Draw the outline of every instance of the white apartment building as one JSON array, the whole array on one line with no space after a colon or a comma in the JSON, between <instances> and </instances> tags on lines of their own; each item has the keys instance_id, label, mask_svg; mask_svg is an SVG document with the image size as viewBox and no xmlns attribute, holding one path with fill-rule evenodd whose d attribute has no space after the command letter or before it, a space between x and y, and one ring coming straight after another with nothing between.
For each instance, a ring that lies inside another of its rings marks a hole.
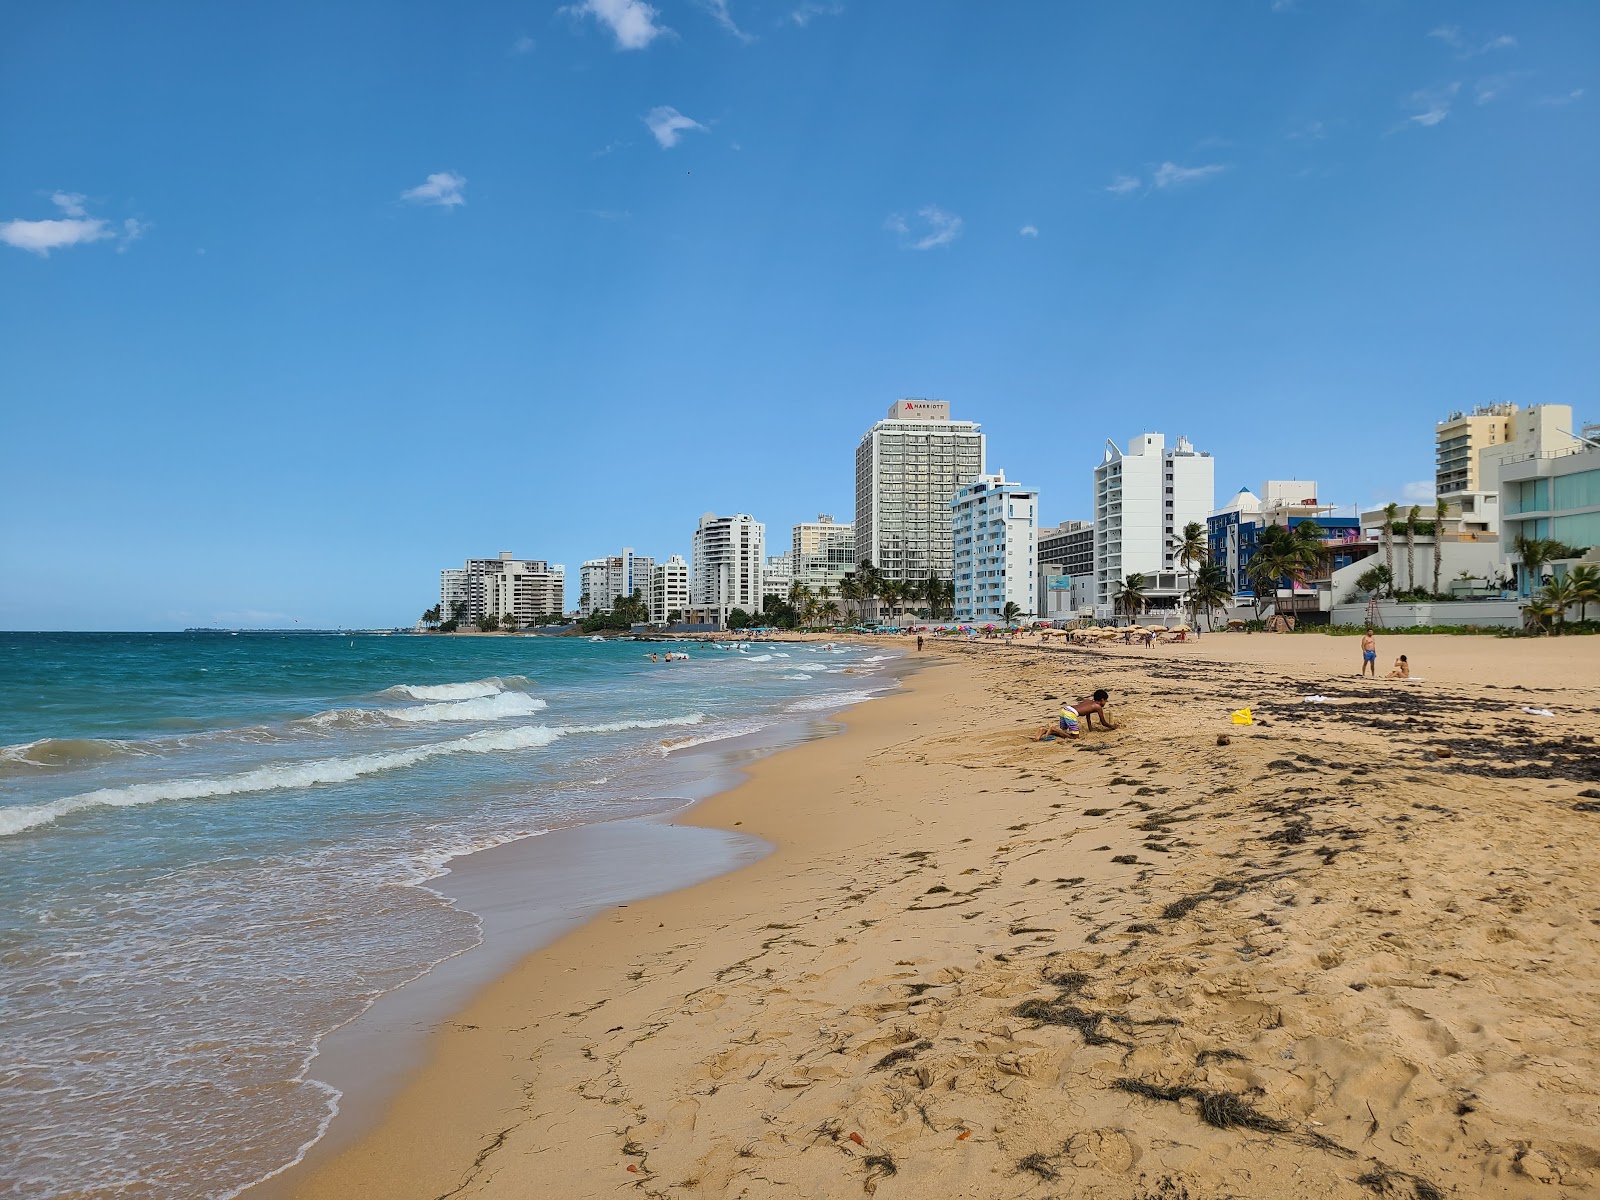
<instances>
[{"instance_id":1,"label":"white apartment building","mask_svg":"<svg viewBox=\"0 0 1600 1200\"><path fill-rule=\"evenodd\" d=\"M1174 447L1166 448L1164 434L1150 432L1133 438L1124 452L1108 439L1102 463L1094 469L1096 610L1102 617L1112 616L1114 600L1127 576L1139 572L1146 577L1146 596L1158 608L1174 603L1188 587L1187 575L1175 561L1175 551L1185 525L1194 521L1204 527L1214 507L1214 461L1208 453L1196 451L1187 438L1179 437Z\"/></svg>"},{"instance_id":2,"label":"white apartment building","mask_svg":"<svg viewBox=\"0 0 1600 1200\"><path fill-rule=\"evenodd\" d=\"M815 522L796 523L792 528L791 563L793 577L817 593L825 586L835 595L845 575L855 570L855 529L851 523L836 523L831 515L820 514Z\"/></svg>"},{"instance_id":3,"label":"white apartment building","mask_svg":"<svg viewBox=\"0 0 1600 1200\"><path fill-rule=\"evenodd\" d=\"M787 551L779 555L766 557L763 578L762 594L764 598L774 597L786 600L795 579L794 560L792 552Z\"/></svg>"},{"instance_id":4,"label":"white apartment building","mask_svg":"<svg viewBox=\"0 0 1600 1200\"><path fill-rule=\"evenodd\" d=\"M890 407L887 418L874 424L861 439L856 451L856 507L853 550L857 565L872 562L886 579L898 582L922 582L932 575L949 580L952 568L950 504L959 488L983 475L985 468L985 438L976 422L951 420L949 402L902 399Z\"/></svg>"},{"instance_id":5,"label":"white apartment building","mask_svg":"<svg viewBox=\"0 0 1600 1200\"><path fill-rule=\"evenodd\" d=\"M673 613L684 614L690 608L689 565L680 555L672 555L665 561L656 565L652 574L652 582L649 594L650 620L656 623L666 623Z\"/></svg>"},{"instance_id":6,"label":"white apartment building","mask_svg":"<svg viewBox=\"0 0 1600 1200\"><path fill-rule=\"evenodd\" d=\"M586 561L582 564L580 614L586 616L596 612L610 612L618 600L629 598L637 590L648 604L653 581L655 563L653 558L636 554L631 548L624 548L620 554Z\"/></svg>"},{"instance_id":7,"label":"white apartment building","mask_svg":"<svg viewBox=\"0 0 1600 1200\"><path fill-rule=\"evenodd\" d=\"M1038 492L1006 480L1002 471L992 476L982 476L959 489L950 503L953 553L954 619L965 624L1003 621L1006 604L1015 603L1019 616L1033 616L1037 605Z\"/></svg>"},{"instance_id":8,"label":"white apartment building","mask_svg":"<svg viewBox=\"0 0 1600 1200\"><path fill-rule=\"evenodd\" d=\"M448 569L441 571L440 597L441 617L448 622L458 610L463 623L475 623L485 616L512 617L520 624L526 624L538 617L564 611L564 566L543 561L518 559L510 552L501 552L496 559L469 559L462 570Z\"/></svg>"},{"instance_id":9,"label":"white apartment building","mask_svg":"<svg viewBox=\"0 0 1600 1200\"><path fill-rule=\"evenodd\" d=\"M753 614L760 611L763 596L764 552L764 526L746 513L723 517L707 512L702 517L693 535L690 587L690 607L710 621L725 625L731 609L738 608Z\"/></svg>"}]
</instances>

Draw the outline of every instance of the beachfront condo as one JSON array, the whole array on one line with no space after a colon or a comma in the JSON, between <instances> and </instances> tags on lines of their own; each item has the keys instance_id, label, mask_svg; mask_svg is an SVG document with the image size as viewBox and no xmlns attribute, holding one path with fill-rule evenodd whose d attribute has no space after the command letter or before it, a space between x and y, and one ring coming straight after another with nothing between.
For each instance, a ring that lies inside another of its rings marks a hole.
<instances>
[{"instance_id":1,"label":"beachfront condo","mask_svg":"<svg viewBox=\"0 0 1600 1200\"><path fill-rule=\"evenodd\" d=\"M950 503L959 488L985 473L985 438L976 422L951 420L948 401L901 399L890 407L887 418L874 424L861 439L856 451L856 508L854 554L857 565L872 563L888 581L921 583L932 575L948 581L952 572Z\"/></svg>"},{"instance_id":2,"label":"beachfront condo","mask_svg":"<svg viewBox=\"0 0 1600 1200\"><path fill-rule=\"evenodd\" d=\"M649 595L650 621L657 623L664 623L671 619L673 613L686 614L690 606L689 565L681 556L675 554L654 567Z\"/></svg>"},{"instance_id":3,"label":"beachfront condo","mask_svg":"<svg viewBox=\"0 0 1600 1200\"><path fill-rule=\"evenodd\" d=\"M1175 557L1184 526L1192 521L1204 526L1214 507L1214 462L1209 453L1199 452L1181 435L1170 449L1161 433L1146 433L1133 438L1124 451L1108 440L1101 464L1094 469L1096 614L1106 618L1113 616L1115 599L1129 574L1143 574L1147 607L1172 608L1187 588L1187 576Z\"/></svg>"},{"instance_id":4,"label":"beachfront condo","mask_svg":"<svg viewBox=\"0 0 1600 1200\"><path fill-rule=\"evenodd\" d=\"M690 607L697 619L724 625L734 607L752 614L760 611L763 597L764 553L764 525L747 514L720 517L707 512L701 517L693 536L690 585Z\"/></svg>"},{"instance_id":5,"label":"beachfront condo","mask_svg":"<svg viewBox=\"0 0 1600 1200\"><path fill-rule=\"evenodd\" d=\"M457 619L462 625L473 624L486 617L514 617L519 624L525 624L537 617L564 611L565 566L538 560L520 560L510 552L501 552L496 559L468 559L463 569L441 570L440 599L441 620Z\"/></svg>"},{"instance_id":6,"label":"beachfront condo","mask_svg":"<svg viewBox=\"0 0 1600 1200\"><path fill-rule=\"evenodd\" d=\"M851 523L837 523L831 515L820 513L816 521L797 523L792 527L791 560L794 578L819 594L824 586L835 596L845 575L855 570L855 529Z\"/></svg>"},{"instance_id":7,"label":"beachfront condo","mask_svg":"<svg viewBox=\"0 0 1600 1200\"><path fill-rule=\"evenodd\" d=\"M1594 548L1600 547L1600 441L1575 439L1571 447L1504 460L1498 467L1501 498L1500 551L1507 559L1516 560L1518 535L1531 539L1551 539L1596 558ZM1539 584L1518 560L1515 566L1519 594L1529 595ZM1566 557L1543 564L1540 575L1563 575L1574 559Z\"/></svg>"},{"instance_id":8,"label":"beachfront condo","mask_svg":"<svg viewBox=\"0 0 1600 1200\"><path fill-rule=\"evenodd\" d=\"M631 597L637 590L645 602L649 601L656 561L651 557L638 555L630 548L624 548L620 554L585 561L581 568L580 615L587 616L595 612L610 612L618 601Z\"/></svg>"},{"instance_id":9,"label":"beachfront condo","mask_svg":"<svg viewBox=\"0 0 1600 1200\"><path fill-rule=\"evenodd\" d=\"M1093 607L1095 586L1094 563L1094 529L1091 521L1074 520L1038 530L1039 579L1036 612L1042 619L1061 620L1076 617L1081 610Z\"/></svg>"},{"instance_id":10,"label":"beachfront condo","mask_svg":"<svg viewBox=\"0 0 1600 1200\"><path fill-rule=\"evenodd\" d=\"M1032 616L1037 603L1037 491L1006 480L1003 472L985 475L958 489L950 504L955 621L967 624L1001 623L1007 619L1007 605L1014 605L1011 617Z\"/></svg>"}]
</instances>

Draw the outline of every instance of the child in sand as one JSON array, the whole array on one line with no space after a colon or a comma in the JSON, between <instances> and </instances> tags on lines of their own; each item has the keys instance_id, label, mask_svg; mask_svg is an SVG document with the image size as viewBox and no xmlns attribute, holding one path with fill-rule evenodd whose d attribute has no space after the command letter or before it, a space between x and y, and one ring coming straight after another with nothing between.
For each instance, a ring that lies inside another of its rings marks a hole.
<instances>
[{"instance_id":1,"label":"child in sand","mask_svg":"<svg viewBox=\"0 0 1600 1200\"><path fill-rule=\"evenodd\" d=\"M1083 728L1091 727L1094 714L1099 714L1102 727L1109 730L1115 728L1107 723L1104 706L1109 699L1109 693L1102 689L1096 691L1090 696L1062 706L1056 726L1047 726L1040 730L1033 740L1043 742L1057 739L1070 740L1078 738Z\"/></svg>"},{"instance_id":2,"label":"child in sand","mask_svg":"<svg viewBox=\"0 0 1600 1200\"><path fill-rule=\"evenodd\" d=\"M1392 670L1387 677L1391 679L1409 679L1411 674L1407 656L1402 654L1397 659Z\"/></svg>"}]
</instances>

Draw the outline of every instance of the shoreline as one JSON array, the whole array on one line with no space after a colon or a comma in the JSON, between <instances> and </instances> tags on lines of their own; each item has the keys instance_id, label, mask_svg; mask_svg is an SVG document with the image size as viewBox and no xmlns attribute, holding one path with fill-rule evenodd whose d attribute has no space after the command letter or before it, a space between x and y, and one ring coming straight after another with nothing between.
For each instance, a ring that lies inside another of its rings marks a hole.
<instances>
[{"instance_id":1,"label":"shoreline","mask_svg":"<svg viewBox=\"0 0 1600 1200\"><path fill-rule=\"evenodd\" d=\"M776 847L769 856L698 885L606 912L515 965L430 1036L428 1056L366 1135L249 1196L519 1199L602 1196L634 1184L653 1196L932 1195L996 1198L1053 1191L1110 1200L1198 1196L1348 1200L1375 1195L1581 1196L1600 1180L1600 918L1589 882L1600 863L1583 791L1600 782L1600 651L1421 635L1389 635L1421 658L1427 682L1358 681L1336 639L1221 638L1171 653L1045 653L1023 646L938 647L904 689L842 714L843 734L774 754L677 822L754 834ZM1110 686L1119 729L1063 745L1027 741L1059 697L1093 685ZM1231 726L1229 708L1253 706L1255 725Z\"/></svg>"},{"instance_id":2,"label":"shoreline","mask_svg":"<svg viewBox=\"0 0 1600 1200\"><path fill-rule=\"evenodd\" d=\"M283 1180L293 1178L370 1132L405 1081L427 1060L432 1032L447 1026L483 989L554 942L612 910L695 886L766 857L774 848L758 837L693 821L689 815L720 794L741 785L755 763L837 735L837 709L798 711L765 729L683 747L671 755L685 779L659 812L565 826L518 837L454 857L440 875L415 884L479 920L479 940L438 962L413 979L376 997L362 1013L322 1035L308 1058L304 1078L328 1090L334 1108L316 1135L303 1145L293 1160L231 1194L255 1198L277 1196ZM916 667L899 654L884 674L895 682L869 699L896 694ZM855 699L842 702L845 710L868 702Z\"/></svg>"}]
</instances>

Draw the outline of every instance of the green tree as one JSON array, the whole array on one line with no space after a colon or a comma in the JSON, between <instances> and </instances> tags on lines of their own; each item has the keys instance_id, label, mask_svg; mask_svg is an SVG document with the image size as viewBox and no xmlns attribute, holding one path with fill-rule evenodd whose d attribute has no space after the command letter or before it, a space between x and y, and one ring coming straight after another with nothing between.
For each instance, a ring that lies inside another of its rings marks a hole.
<instances>
[{"instance_id":1,"label":"green tree","mask_svg":"<svg viewBox=\"0 0 1600 1200\"><path fill-rule=\"evenodd\" d=\"M1448 501L1437 498L1434 511L1433 531L1432 592L1437 597L1440 591L1440 575L1442 563L1442 551L1444 523L1448 516Z\"/></svg>"},{"instance_id":2,"label":"green tree","mask_svg":"<svg viewBox=\"0 0 1600 1200\"><path fill-rule=\"evenodd\" d=\"M1023 609L1014 601L1007 601L1002 609L1002 620L1008 626L1015 625L1022 614Z\"/></svg>"},{"instance_id":3,"label":"green tree","mask_svg":"<svg viewBox=\"0 0 1600 1200\"><path fill-rule=\"evenodd\" d=\"M855 572L848 572L842 577L839 587L839 596L844 603L847 611L851 612L854 620L859 620L860 608L863 597L860 582Z\"/></svg>"},{"instance_id":4,"label":"green tree","mask_svg":"<svg viewBox=\"0 0 1600 1200\"><path fill-rule=\"evenodd\" d=\"M1138 616L1146 602L1147 577L1142 573L1136 572L1126 577L1121 588L1115 597L1116 606L1132 619Z\"/></svg>"},{"instance_id":5,"label":"green tree","mask_svg":"<svg viewBox=\"0 0 1600 1200\"><path fill-rule=\"evenodd\" d=\"M434 605L433 607L426 609L422 615L422 621L425 625L430 624L438 624L441 619L441 605Z\"/></svg>"},{"instance_id":6,"label":"green tree","mask_svg":"<svg viewBox=\"0 0 1600 1200\"><path fill-rule=\"evenodd\" d=\"M1188 573L1193 574L1195 567L1208 558L1209 549L1205 526L1198 522L1190 522L1185 525L1175 551L1175 559Z\"/></svg>"},{"instance_id":7,"label":"green tree","mask_svg":"<svg viewBox=\"0 0 1600 1200\"><path fill-rule=\"evenodd\" d=\"M1561 555L1564 548L1559 542L1549 538L1527 537L1519 533L1514 539L1513 550L1522 564L1528 592L1530 596L1544 582L1543 568Z\"/></svg>"},{"instance_id":8,"label":"green tree","mask_svg":"<svg viewBox=\"0 0 1600 1200\"><path fill-rule=\"evenodd\" d=\"M727 623L730 630L743 630L751 627L753 619L751 614L739 607L735 607L730 610Z\"/></svg>"},{"instance_id":9,"label":"green tree","mask_svg":"<svg viewBox=\"0 0 1600 1200\"><path fill-rule=\"evenodd\" d=\"M1385 560L1391 581L1395 578L1394 569L1393 537L1395 525L1397 521L1398 507L1397 503L1391 502L1384 507L1383 540Z\"/></svg>"},{"instance_id":10,"label":"green tree","mask_svg":"<svg viewBox=\"0 0 1600 1200\"><path fill-rule=\"evenodd\" d=\"M1416 589L1415 572L1415 541L1420 513L1420 508L1414 504L1408 511L1405 522L1405 537L1407 572L1407 590L1414 593Z\"/></svg>"},{"instance_id":11,"label":"green tree","mask_svg":"<svg viewBox=\"0 0 1600 1200\"><path fill-rule=\"evenodd\" d=\"M500 625L500 617L494 614L485 614L480 617L476 623L480 631L487 632L493 631L499 629Z\"/></svg>"},{"instance_id":12,"label":"green tree","mask_svg":"<svg viewBox=\"0 0 1600 1200\"><path fill-rule=\"evenodd\" d=\"M1292 588L1304 586L1321 558L1321 548L1313 535L1301 535L1282 526L1268 526L1261 530L1254 553L1246 569L1246 577L1253 588L1257 618L1261 616L1263 600L1269 592L1275 609L1277 589L1286 582Z\"/></svg>"},{"instance_id":13,"label":"green tree","mask_svg":"<svg viewBox=\"0 0 1600 1200\"><path fill-rule=\"evenodd\" d=\"M830 626L839 623L841 612L839 603L833 599L829 599L822 604L821 615Z\"/></svg>"},{"instance_id":14,"label":"green tree","mask_svg":"<svg viewBox=\"0 0 1600 1200\"><path fill-rule=\"evenodd\" d=\"M458 625L466 620L468 606L466 601L459 600L452 602L450 620L452 624Z\"/></svg>"},{"instance_id":15,"label":"green tree","mask_svg":"<svg viewBox=\"0 0 1600 1200\"><path fill-rule=\"evenodd\" d=\"M1577 602L1577 590L1572 584L1570 576L1552 578L1544 587L1541 598L1555 613L1556 631L1561 632L1565 631L1567 610Z\"/></svg>"},{"instance_id":16,"label":"green tree","mask_svg":"<svg viewBox=\"0 0 1600 1200\"><path fill-rule=\"evenodd\" d=\"M1191 620L1199 627L1201 613L1205 613L1207 628L1214 628L1214 619L1216 610L1225 606L1232 597L1225 570L1221 565L1211 562L1202 562L1193 576L1187 596L1191 610Z\"/></svg>"},{"instance_id":17,"label":"green tree","mask_svg":"<svg viewBox=\"0 0 1600 1200\"><path fill-rule=\"evenodd\" d=\"M1355 583L1357 589L1370 594L1392 594L1392 579L1388 567L1380 563L1373 566L1358 576Z\"/></svg>"},{"instance_id":18,"label":"green tree","mask_svg":"<svg viewBox=\"0 0 1600 1200\"><path fill-rule=\"evenodd\" d=\"M1573 602L1578 605L1580 623L1586 621L1586 610L1588 602L1600 603L1600 567L1588 564L1574 566L1569 572L1567 578L1573 589Z\"/></svg>"},{"instance_id":19,"label":"green tree","mask_svg":"<svg viewBox=\"0 0 1600 1200\"><path fill-rule=\"evenodd\" d=\"M1522 606L1524 627L1533 632L1545 633L1550 632L1552 624L1561 613L1540 593L1534 593Z\"/></svg>"},{"instance_id":20,"label":"green tree","mask_svg":"<svg viewBox=\"0 0 1600 1200\"><path fill-rule=\"evenodd\" d=\"M683 614L681 610L673 609L668 613L667 618L668 623L676 623L682 620Z\"/></svg>"}]
</instances>

